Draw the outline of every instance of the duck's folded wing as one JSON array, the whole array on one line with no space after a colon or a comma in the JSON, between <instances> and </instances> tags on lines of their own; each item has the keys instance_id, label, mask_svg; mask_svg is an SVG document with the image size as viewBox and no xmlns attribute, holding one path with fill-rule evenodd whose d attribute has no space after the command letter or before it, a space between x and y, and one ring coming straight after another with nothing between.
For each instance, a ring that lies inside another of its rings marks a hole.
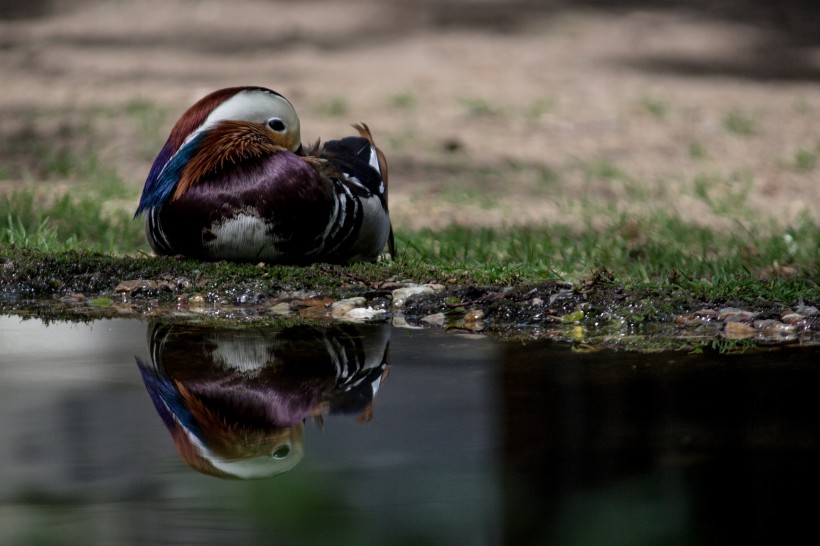
<instances>
[{"instance_id":1,"label":"duck's folded wing","mask_svg":"<svg viewBox=\"0 0 820 546\"><path fill-rule=\"evenodd\" d=\"M351 136L338 140L334 140L325 142L318 156L326 160L342 174L351 184L351 190L357 190L378 196L386 208L384 179L381 172L378 159L378 153L374 145L367 138Z\"/></svg>"}]
</instances>

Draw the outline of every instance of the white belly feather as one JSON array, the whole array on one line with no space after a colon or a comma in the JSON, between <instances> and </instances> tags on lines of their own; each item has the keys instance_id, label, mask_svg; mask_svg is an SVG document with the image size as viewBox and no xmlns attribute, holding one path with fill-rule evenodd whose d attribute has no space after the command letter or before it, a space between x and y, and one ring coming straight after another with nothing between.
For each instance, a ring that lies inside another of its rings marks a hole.
<instances>
[{"instance_id":1,"label":"white belly feather","mask_svg":"<svg viewBox=\"0 0 820 546\"><path fill-rule=\"evenodd\" d=\"M215 238L204 242L203 246L206 252L214 259L238 260L243 261L275 261L283 257L276 245L278 239L270 233L266 224L260 217L247 214L240 214L210 228Z\"/></svg>"}]
</instances>

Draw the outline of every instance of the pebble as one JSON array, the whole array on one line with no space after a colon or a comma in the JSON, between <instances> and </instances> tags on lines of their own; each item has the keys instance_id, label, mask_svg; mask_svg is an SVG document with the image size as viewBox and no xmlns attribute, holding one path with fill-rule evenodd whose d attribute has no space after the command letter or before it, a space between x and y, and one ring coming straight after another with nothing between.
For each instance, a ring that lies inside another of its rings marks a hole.
<instances>
[{"instance_id":1,"label":"pebble","mask_svg":"<svg viewBox=\"0 0 820 546\"><path fill-rule=\"evenodd\" d=\"M135 279L122 281L114 289L115 293L127 293L133 295L139 292L154 292L158 290L173 291L178 290L178 283L165 280L158 281L149 279Z\"/></svg>"},{"instance_id":2,"label":"pebble","mask_svg":"<svg viewBox=\"0 0 820 546\"><path fill-rule=\"evenodd\" d=\"M423 327L419 326L412 325L408 323L406 319L403 315L398 314L393 316L392 321L392 326L399 328L412 329L423 329Z\"/></svg>"},{"instance_id":3,"label":"pebble","mask_svg":"<svg viewBox=\"0 0 820 546\"><path fill-rule=\"evenodd\" d=\"M767 336L781 336L781 335L794 333L796 329L795 325L786 324L777 320L767 319L765 320L758 320L753 322L753 327L760 331Z\"/></svg>"},{"instance_id":4,"label":"pebble","mask_svg":"<svg viewBox=\"0 0 820 546\"><path fill-rule=\"evenodd\" d=\"M429 324L437 326L443 326L445 323L445 317L444 313L437 313L428 315L421 318L420 321Z\"/></svg>"},{"instance_id":5,"label":"pebble","mask_svg":"<svg viewBox=\"0 0 820 546\"><path fill-rule=\"evenodd\" d=\"M700 317L711 320L718 319L719 313L713 309L704 308L694 312L693 314L698 317Z\"/></svg>"},{"instance_id":6,"label":"pebble","mask_svg":"<svg viewBox=\"0 0 820 546\"><path fill-rule=\"evenodd\" d=\"M355 308L364 306L367 300L363 297L354 297L350 298L342 299L332 303L330 307L331 316L334 318L340 318L345 316L350 311Z\"/></svg>"},{"instance_id":7,"label":"pebble","mask_svg":"<svg viewBox=\"0 0 820 546\"><path fill-rule=\"evenodd\" d=\"M757 313L737 308L726 307L720 310L718 317L718 319L722 321L739 322L747 322L753 320L759 314Z\"/></svg>"},{"instance_id":8,"label":"pebble","mask_svg":"<svg viewBox=\"0 0 820 546\"><path fill-rule=\"evenodd\" d=\"M471 308L465 313L464 320L466 322L474 322L482 320L485 316L485 312L479 308Z\"/></svg>"},{"instance_id":9,"label":"pebble","mask_svg":"<svg viewBox=\"0 0 820 546\"><path fill-rule=\"evenodd\" d=\"M484 324L483 319L485 316L485 312L479 308L469 308L465 314L464 319L464 328L473 331L480 331L484 329Z\"/></svg>"},{"instance_id":10,"label":"pebble","mask_svg":"<svg viewBox=\"0 0 820 546\"><path fill-rule=\"evenodd\" d=\"M135 310L133 306L128 304L113 304L112 307L118 314L125 315L134 314Z\"/></svg>"},{"instance_id":11,"label":"pebble","mask_svg":"<svg viewBox=\"0 0 820 546\"><path fill-rule=\"evenodd\" d=\"M284 315L288 315L291 311L290 304L287 302L281 302L274 305L270 308L270 311L275 314Z\"/></svg>"},{"instance_id":12,"label":"pebble","mask_svg":"<svg viewBox=\"0 0 820 546\"><path fill-rule=\"evenodd\" d=\"M476 332L481 332L484 328L484 321L481 320L477 321L465 321L463 324L464 329Z\"/></svg>"},{"instance_id":13,"label":"pebble","mask_svg":"<svg viewBox=\"0 0 820 546\"><path fill-rule=\"evenodd\" d=\"M155 290L157 287L157 282L152 280L142 279L135 279L122 281L114 288L115 293L127 293L131 294L140 290Z\"/></svg>"},{"instance_id":14,"label":"pebble","mask_svg":"<svg viewBox=\"0 0 820 546\"><path fill-rule=\"evenodd\" d=\"M388 313L382 309L374 309L370 307L357 307L350 310L341 318L352 322L364 322L385 316Z\"/></svg>"},{"instance_id":15,"label":"pebble","mask_svg":"<svg viewBox=\"0 0 820 546\"><path fill-rule=\"evenodd\" d=\"M73 304L78 303L82 303L86 302L87 298L84 294L80 293L74 293L61 297L59 301L62 303L71 303Z\"/></svg>"},{"instance_id":16,"label":"pebble","mask_svg":"<svg viewBox=\"0 0 820 546\"><path fill-rule=\"evenodd\" d=\"M304 318L315 319L321 319L326 317L327 313L326 307L322 304L315 305L311 305L301 308L298 312L299 316Z\"/></svg>"},{"instance_id":17,"label":"pebble","mask_svg":"<svg viewBox=\"0 0 820 546\"><path fill-rule=\"evenodd\" d=\"M383 281L385 282L378 283L375 287L381 290L392 290L405 287L408 285L404 282L392 281Z\"/></svg>"},{"instance_id":18,"label":"pebble","mask_svg":"<svg viewBox=\"0 0 820 546\"><path fill-rule=\"evenodd\" d=\"M820 314L820 310L816 307L812 306L807 306L801 303L795 310L805 316L812 316Z\"/></svg>"},{"instance_id":19,"label":"pebble","mask_svg":"<svg viewBox=\"0 0 820 546\"><path fill-rule=\"evenodd\" d=\"M781 320L785 323L790 324L796 324L801 322L805 320L805 316L799 313L787 313L781 316Z\"/></svg>"},{"instance_id":20,"label":"pebble","mask_svg":"<svg viewBox=\"0 0 820 546\"><path fill-rule=\"evenodd\" d=\"M756 335L757 331L754 327L744 322L726 322L724 329L724 334L726 338L736 340L752 338Z\"/></svg>"},{"instance_id":21,"label":"pebble","mask_svg":"<svg viewBox=\"0 0 820 546\"><path fill-rule=\"evenodd\" d=\"M431 294L435 291L433 287L429 286L415 286L413 287L406 287L393 290L392 294L393 306L399 308L404 306L406 302L411 296Z\"/></svg>"}]
</instances>

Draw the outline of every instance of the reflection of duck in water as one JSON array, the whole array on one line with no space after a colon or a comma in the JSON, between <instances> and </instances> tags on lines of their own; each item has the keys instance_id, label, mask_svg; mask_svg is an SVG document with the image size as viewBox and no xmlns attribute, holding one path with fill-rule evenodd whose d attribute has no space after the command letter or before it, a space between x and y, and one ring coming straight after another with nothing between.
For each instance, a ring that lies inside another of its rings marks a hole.
<instances>
[{"instance_id":1,"label":"reflection of duck in water","mask_svg":"<svg viewBox=\"0 0 820 546\"><path fill-rule=\"evenodd\" d=\"M149 328L152 363L137 361L149 394L157 410L171 433L181 457L195 470L223 477L250 478L269 476L289 470L301 460L303 453L303 421L310 416L320 419L325 413L358 413L360 420L369 420L375 395L387 372L387 350L390 334L390 325L340 325L327 328L297 327L285 329L222 329L200 326L170 326L158 324Z\"/></svg>"}]
</instances>

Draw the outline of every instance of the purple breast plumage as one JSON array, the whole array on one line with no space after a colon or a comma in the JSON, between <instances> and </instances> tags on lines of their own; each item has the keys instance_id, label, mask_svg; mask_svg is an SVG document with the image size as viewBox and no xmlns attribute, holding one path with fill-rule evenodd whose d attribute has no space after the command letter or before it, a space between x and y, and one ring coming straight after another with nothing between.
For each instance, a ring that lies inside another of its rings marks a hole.
<instances>
[{"instance_id":1,"label":"purple breast plumage","mask_svg":"<svg viewBox=\"0 0 820 546\"><path fill-rule=\"evenodd\" d=\"M387 169L383 154L376 146L367 125L354 125L359 134L305 148L301 143L300 124L294 108L282 95L262 87L238 87L219 90L198 101L180 118L150 170L135 216L145 215L147 237L156 254L179 255L200 259L299 264L319 262L340 263L374 260L386 249L394 256L392 228L387 207Z\"/></svg>"}]
</instances>

